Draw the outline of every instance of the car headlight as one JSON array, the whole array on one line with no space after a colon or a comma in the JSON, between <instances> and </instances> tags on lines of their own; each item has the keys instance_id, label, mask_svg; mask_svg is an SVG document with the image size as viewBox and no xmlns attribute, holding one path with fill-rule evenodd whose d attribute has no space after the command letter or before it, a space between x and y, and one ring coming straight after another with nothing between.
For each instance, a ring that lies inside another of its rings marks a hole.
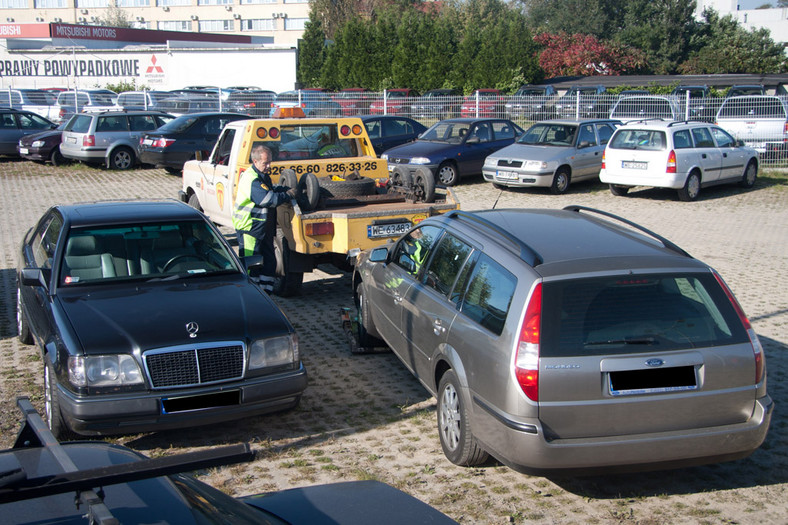
<instances>
[{"instance_id":1,"label":"car headlight","mask_svg":"<svg viewBox=\"0 0 788 525\"><path fill-rule=\"evenodd\" d=\"M490 157L486 157L484 162L484 166L496 166L498 162L497 158Z\"/></svg>"},{"instance_id":2,"label":"car headlight","mask_svg":"<svg viewBox=\"0 0 788 525\"><path fill-rule=\"evenodd\" d=\"M249 357L249 370L292 364L298 362L300 358L299 351L298 336L294 333L285 336L255 340L251 345Z\"/></svg>"},{"instance_id":3,"label":"car headlight","mask_svg":"<svg viewBox=\"0 0 788 525\"><path fill-rule=\"evenodd\" d=\"M410 163L413 164L417 164L421 165L428 164L430 163L430 159L425 157L415 157L411 159Z\"/></svg>"},{"instance_id":4,"label":"car headlight","mask_svg":"<svg viewBox=\"0 0 788 525\"><path fill-rule=\"evenodd\" d=\"M382 153L384 154L381 154L380 158L383 160L388 160L389 157L388 156L386 153Z\"/></svg>"},{"instance_id":5,"label":"car headlight","mask_svg":"<svg viewBox=\"0 0 788 525\"><path fill-rule=\"evenodd\" d=\"M42 140L36 140L31 143L31 147L35 148L39 148L44 146L45 144L46 143Z\"/></svg>"},{"instance_id":6,"label":"car headlight","mask_svg":"<svg viewBox=\"0 0 788 525\"><path fill-rule=\"evenodd\" d=\"M526 161L523 166L527 169L532 169L530 170L539 169L545 169L548 167L548 163L543 161L535 161L531 160L533 161Z\"/></svg>"},{"instance_id":7,"label":"car headlight","mask_svg":"<svg viewBox=\"0 0 788 525\"><path fill-rule=\"evenodd\" d=\"M131 355L121 354L119 355L73 356L69 357L68 364L69 381L75 386L84 387L100 387L142 384L143 379L140 369L135 359Z\"/></svg>"}]
</instances>

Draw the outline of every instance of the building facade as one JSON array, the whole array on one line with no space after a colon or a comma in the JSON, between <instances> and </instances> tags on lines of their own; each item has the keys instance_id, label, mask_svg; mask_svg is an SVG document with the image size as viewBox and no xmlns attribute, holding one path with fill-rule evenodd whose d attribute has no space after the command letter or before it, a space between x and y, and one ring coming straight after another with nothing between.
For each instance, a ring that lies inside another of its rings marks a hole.
<instances>
[{"instance_id":1,"label":"building facade","mask_svg":"<svg viewBox=\"0 0 788 525\"><path fill-rule=\"evenodd\" d=\"M118 7L124 12L134 28L173 31L212 33L233 33L269 37L278 45L295 45L302 34L309 15L309 0L117 0ZM0 23L57 23L97 25L108 17L113 0L0 0Z\"/></svg>"}]
</instances>

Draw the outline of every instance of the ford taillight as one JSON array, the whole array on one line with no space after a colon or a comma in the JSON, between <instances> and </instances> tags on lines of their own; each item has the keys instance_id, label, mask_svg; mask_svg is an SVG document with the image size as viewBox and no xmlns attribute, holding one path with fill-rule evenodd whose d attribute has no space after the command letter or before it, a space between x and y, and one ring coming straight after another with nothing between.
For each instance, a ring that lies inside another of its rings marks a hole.
<instances>
[{"instance_id":1,"label":"ford taillight","mask_svg":"<svg viewBox=\"0 0 788 525\"><path fill-rule=\"evenodd\" d=\"M601 166L601 169L605 169L606 164L605 163L605 151L603 151Z\"/></svg>"},{"instance_id":2,"label":"ford taillight","mask_svg":"<svg viewBox=\"0 0 788 525\"><path fill-rule=\"evenodd\" d=\"M82 145L85 147L95 146L95 136L93 135L84 135L83 137L83 141Z\"/></svg>"},{"instance_id":3,"label":"ford taillight","mask_svg":"<svg viewBox=\"0 0 788 525\"><path fill-rule=\"evenodd\" d=\"M755 363L755 383L758 384L763 380L765 369L765 362L763 348L756 334L742 308L727 285L719 274L713 270L714 277L722 288L733 307L746 330L752 347Z\"/></svg>"},{"instance_id":4,"label":"ford taillight","mask_svg":"<svg viewBox=\"0 0 788 525\"><path fill-rule=\"evenodd\" d=\"M515 361L515 371L518 382L522 390L531 401L539 401L539 365L540 335L542 300L542 283L538 283L532 292L527 306L520 333Z\"/></svg>"}]
</instances>

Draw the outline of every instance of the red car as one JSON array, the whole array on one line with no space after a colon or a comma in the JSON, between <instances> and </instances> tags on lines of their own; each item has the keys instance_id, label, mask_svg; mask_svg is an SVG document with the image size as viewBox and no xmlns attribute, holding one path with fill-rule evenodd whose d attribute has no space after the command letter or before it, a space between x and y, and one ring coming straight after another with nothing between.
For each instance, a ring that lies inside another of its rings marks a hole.
<instances>
[{"instance_id":1,"label":"red car","mask_svg":"<svg viewBox=\"0 0 788 525\"><path fill-rule=\"evenodd\" d=\"M405 88L389 89L385 93L385 98L377 99L370 104L369 113L373 115L379 115L383 114L390 115L398 115L407 116L410 112L410 107L414 100L413 99L420 96L418 92L412 89Z\"/></svg>"},{"instance_id":2,"label":"red car","mask_svg":"<svg viewBox=\"0 0 788 525\"><path fill-rule=\"evenodd\" d=\"M371 98L369 90L362 88L348 88L342 90L334 95L332 99L342 107L342 116L353 116L367 113L369 109Z\"/></svg>"},{"instance_id":3,"label":"red car","mask_svg":"<svg viewBox=\"0 0 788 525\"><path fill-rule=\"evenodd\" d=\"M466 97L461 106L461 116L473 118L488 117L503 117L504 105L504 100L498 89L478 89L472 94Z\"/></svg>"}]
</instances>

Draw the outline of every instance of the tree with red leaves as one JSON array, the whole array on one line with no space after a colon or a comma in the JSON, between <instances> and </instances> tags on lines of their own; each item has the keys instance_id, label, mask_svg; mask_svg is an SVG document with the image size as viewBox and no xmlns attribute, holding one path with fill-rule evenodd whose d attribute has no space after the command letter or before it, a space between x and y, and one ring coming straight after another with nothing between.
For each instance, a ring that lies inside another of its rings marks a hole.
<instances>
[{"instance_id":1,"label":"tree with red leaves","mask_svg":"<svg viewBox=\"0 0 788 525\"><path fill-rule=\"evenodd\" d=\"M539 55L539 64L545 72L547 77L611 75L634 74L646 67L646 56L642 51L619 43L599 41L594 35L557 33L557 34L542 33L534 37L535 42L545 47Z\"/></svg>"}]
</instances>

